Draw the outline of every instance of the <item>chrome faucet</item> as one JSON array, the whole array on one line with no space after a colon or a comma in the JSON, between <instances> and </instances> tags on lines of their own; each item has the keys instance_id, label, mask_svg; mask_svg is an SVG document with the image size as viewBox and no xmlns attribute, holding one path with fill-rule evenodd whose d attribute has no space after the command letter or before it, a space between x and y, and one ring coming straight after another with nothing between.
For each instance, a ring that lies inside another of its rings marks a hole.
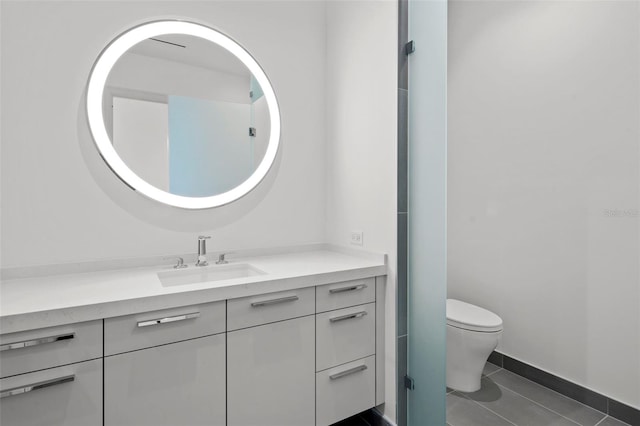
<instances>
[{"instance_id":1,"label":"chrome faucet","mask_svg":"<svg viewBox=\"0 0 640 426\"><path fill-rule=\"evenodd\" d=\"M197 261L195 265L201 267L205 266L209 266L208 265L206 254L206 240L212 238L209 236L199 236L198 239L198 254Z\"/></svg>"}]
</instances>

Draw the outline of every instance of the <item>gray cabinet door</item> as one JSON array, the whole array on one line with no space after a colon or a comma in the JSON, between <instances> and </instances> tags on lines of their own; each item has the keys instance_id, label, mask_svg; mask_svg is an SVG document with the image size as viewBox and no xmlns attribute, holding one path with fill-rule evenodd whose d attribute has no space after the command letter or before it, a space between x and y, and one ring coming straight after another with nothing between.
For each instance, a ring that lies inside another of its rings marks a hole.
<instances>
[{"instance_id":1,"label":"gray cabinet door","mask_svg":"<svg viewBox=\"0 0 640 426\"><path fill-rule=\"evenodd\" d=\"M315 425L315 316L308 316L230 332L227 334L228 344L228 426L302 426Z\"/></svg>"},{"instance_id":2,"label":"gray cabinet door","mask_svg":"<svg viewBox=\"0 0 640 426\"><path fill-rule=\"evenodd\" d=\"M105 426L166 426L225 425L225 334L220 334L106 357L104 374L105 382Z\"/></svg>"},{"instance_id":3,"label":"gray cabinet door","mask_svg":"<svg viewBox=\"0 0 640 426\"><path fill-rule=\"evenodd\" d=\"M2 394L0 401L0 425L8 426L102 426L102 359L88 361L14 376L0 380L0 390Z\"/></svg>"}]
</instances>

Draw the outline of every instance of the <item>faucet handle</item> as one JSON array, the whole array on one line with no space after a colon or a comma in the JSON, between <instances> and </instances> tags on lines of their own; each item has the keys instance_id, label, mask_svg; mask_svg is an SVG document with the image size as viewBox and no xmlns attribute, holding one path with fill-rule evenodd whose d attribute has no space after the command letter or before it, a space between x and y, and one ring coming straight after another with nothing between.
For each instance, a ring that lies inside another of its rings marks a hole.
<instances>
[{"instance_id":1,"label":"faucet handle","mask_svg":"<svg viewBox=\"0 0 640 426\"><path fill-rule=\"evenodd\" d=\"M177 260L177 264L172 267L175 269L179 269L186 268L189 266L185 264L184 265L184 260L182 257L176 256L170 256L168 257L164 257L163 260L170 260L175 259Z\"/></svg>"},{"instance_id":2,"label":"faucet handle","mask_svg":"<svg viewBox=\"0 0 640 426\"><path fill-rule=\"evenodd\" d=\"M218 260L214 263L219 264L228 264L229 262L230 261L226 260L225 256L237 253L232 251L233 252L228 252L220 253L218 256Z\"/></svg>"},{"instance_id":3,"label":"faucet handle","mask_svg":"<svg viewBox=\"0 0 640 426\"><path fill-rule=\"evenodd\" d=\"M199 235L198 240L202 240L209 239L212 237L210 236L200 236Z\"/></svg>"}]
</instances>

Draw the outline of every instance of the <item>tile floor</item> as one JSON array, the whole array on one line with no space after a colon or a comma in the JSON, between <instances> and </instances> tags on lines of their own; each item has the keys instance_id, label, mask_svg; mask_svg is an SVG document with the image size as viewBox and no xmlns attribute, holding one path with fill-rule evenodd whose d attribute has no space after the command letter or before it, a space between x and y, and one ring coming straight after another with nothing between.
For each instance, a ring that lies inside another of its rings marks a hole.
<instances>
[{"instance_id":1,"label":"tile floor","mask_svg":"<svg viewBox=\"0 0 640 426\"><path fill-rule=\"evenodd\" d=\"M483 376L481 389L473 393L464 393L447 389L447 426L600 426L626 426L627 424L589 407L492 364L487 363Z\"/></svg>"},{"instance_id":2,"label":"tile floor","mask_svg":"<svg viewBox=\"0 0 640 426\"><path fill-rule=\"evenodd\" d=\"M447 389L447 426L628 426L627 424L524 378L487 362L484 370L481 390L473 393L464 393ZM367 419L366 412L337 423L332 426L373 426Z\"/></svg>"}]
</instances>

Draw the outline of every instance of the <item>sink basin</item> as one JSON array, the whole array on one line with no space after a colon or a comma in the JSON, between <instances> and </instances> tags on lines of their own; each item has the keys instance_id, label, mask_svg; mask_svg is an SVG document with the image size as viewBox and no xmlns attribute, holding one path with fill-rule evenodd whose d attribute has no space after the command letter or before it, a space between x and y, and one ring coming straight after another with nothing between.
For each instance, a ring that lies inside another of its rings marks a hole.
<instances>
[{"instance_id":1,"label":"sink basin","mask_svg":"<svg viewBox=\"0 0 640 426\"><path fill-rule=\"evenodd\" d=\"M228 265L213 265L205 267L196 267L185 269L172 271L158 272L158 277L163 286L169 286L184 285L208 282L219 281L256 276L267 274L265 272L256 268L249 264L230 264Z\"/></svg>"}]
</instances>

